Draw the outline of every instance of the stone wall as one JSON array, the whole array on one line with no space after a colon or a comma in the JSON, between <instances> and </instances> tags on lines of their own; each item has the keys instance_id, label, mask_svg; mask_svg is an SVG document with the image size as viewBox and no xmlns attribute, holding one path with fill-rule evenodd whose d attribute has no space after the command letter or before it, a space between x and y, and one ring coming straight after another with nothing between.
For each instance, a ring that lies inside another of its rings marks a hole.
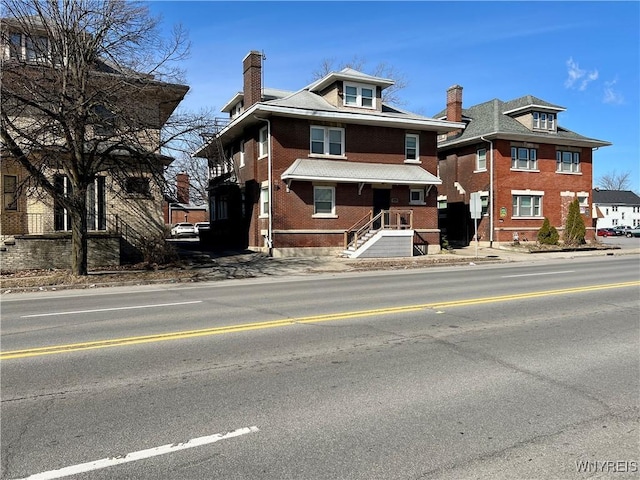
<instances>
[{"instance_id":1,"label":"stone wall","mask_svg":"<svg viewBox=\"0 0 640 480\"><path fill-rule=\"evenodd\" d=\"M5 272L12 272L21 270L40 269L69 269L71 265L71 237L67 234L54 234L50 235L18 236L7 238L3 241L0 247L0 271ZM90 270L101 267L120 265L121 261L120 237L113 235L90 235L88 242L88 266Z\"/></svg>"}]
</instances>

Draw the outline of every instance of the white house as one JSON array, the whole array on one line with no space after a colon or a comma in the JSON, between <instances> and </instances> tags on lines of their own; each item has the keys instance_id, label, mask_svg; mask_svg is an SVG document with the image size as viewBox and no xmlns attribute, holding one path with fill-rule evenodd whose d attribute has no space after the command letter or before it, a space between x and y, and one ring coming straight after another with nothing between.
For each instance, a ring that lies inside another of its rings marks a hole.
<instances>
[{"instance_id":1,"label":"white house","mask_svg":"<svg viewBox=\"0 0 640 480\"><path fill-rule=\"evenodd\" d=\"M632 191L604 190L596 188L593 191L593 205L600 210L602 217L597 219L597 228L610 228L620 226L630 226L636 228L640 227L640 197Z\"/></svg>"}]
</instances>

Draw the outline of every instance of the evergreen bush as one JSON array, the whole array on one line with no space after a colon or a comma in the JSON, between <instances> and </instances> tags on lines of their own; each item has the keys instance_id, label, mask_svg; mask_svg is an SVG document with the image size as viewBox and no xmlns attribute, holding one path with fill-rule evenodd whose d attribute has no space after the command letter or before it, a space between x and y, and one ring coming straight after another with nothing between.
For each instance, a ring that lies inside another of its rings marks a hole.
<instances>
[{"instance_id":1,"label":"evergreen bush","mask_svg":"<svg viewBox=\"0 0 640 480\"><path fill-rule=\"evenodd\" d=\"M542 226L537 233L537 240L539 244L544 245L557 245L559 241L559 235L557 229L553 226L551 226L549 220L545 216L544 221Z\"/></svg>"},{"instance_id":2,"label":"evergreen bush","mask_svg":"<svg viewBox=\"0 0 640 480\"><path fill-rule=\"evenodd\" d=\"M576 199L570 204L566 222L564 236L564 243L567 245L581 245L585 243L586 229L583 217L580 212L580 208L578 199Z\"/></svg>"}]
</instances>

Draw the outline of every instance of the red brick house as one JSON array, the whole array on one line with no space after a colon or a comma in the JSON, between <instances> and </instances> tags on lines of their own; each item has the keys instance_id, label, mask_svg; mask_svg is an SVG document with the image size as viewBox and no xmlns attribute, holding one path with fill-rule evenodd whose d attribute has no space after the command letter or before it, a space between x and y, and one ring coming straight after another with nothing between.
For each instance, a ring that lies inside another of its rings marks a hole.
<instances>
[{"instance_id":1,"label":"red brick house","mask_svg":"<svg viewBox=\"0 0 640 480\"><path fill-rule=\"evenodd\" d=\"M231 117L195 155L208 158L213 175L210 184L210 237L204 240L218 247L242 246L276 255L335 254L348 250L350 256L411 256L417 249L422 253L439 252L440 246L436 199L438 186L436 135L463 128L463 124L420 116L388 106L382 100L382 91L393 84L392 80L367 75L351 69L333 72L295 92L261 88L262 54L252 51L243 59L244 87L223 109Z\"/></svg>"},{"instance_id":2,"label":"red brick house","mask_svg":"<svg viewBox=\"0 0 640 480\"><path fill-rule=\"evenodd\" d=\"M165 225L172 226L177 223L186 222L192 223L205 222L209 221L208 204L196 204L192 203L190 196L191 187L189 174L185 172L181 172L176 175L176 194L174 198L166 195L163 202L163 213Z\"/></svg>"},{"instance_id":3,"label":"red brick house","mask_svg":"<svg viewBox=\"0 0 640 480\"><path fill-rule=\"evenodd\" d=\"M534 241L545 216L562 235L570 203L575 199L579 200L587 229L587 240L594 239L592 216L592 166L593 150L611 144L605 141L585 137L559 126L558 117L566 109L529 95L505 102L495 99L466 109L462 109L462 87L456 85L447 90L447 108L434 117L465 124L465 129L438 137L438 173L443 182L439 189L440 225L449 242L468 244L474 237L474 222L471 218L469 206L472 192L480 195L482 207L482 217L478 221L478 239L482 242L512 243L516 237L519 241Z\"/></svg>"}]
</instances>

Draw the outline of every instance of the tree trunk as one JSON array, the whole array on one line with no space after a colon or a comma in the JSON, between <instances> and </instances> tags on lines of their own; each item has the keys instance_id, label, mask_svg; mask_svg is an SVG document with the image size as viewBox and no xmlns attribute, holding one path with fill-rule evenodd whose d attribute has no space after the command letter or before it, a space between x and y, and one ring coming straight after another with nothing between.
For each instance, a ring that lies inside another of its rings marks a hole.
<instances>
[{"instance_id":1,"label":"tree trunk","mask_svg":"<svg viewBox=\"0 0 640 480\"><path fill-rule=\"evenodd\" d=\"M76 276L88 275L88 243L87 220L86 197L87 192L86 187L73 191L72 206L70 210L71 224L71 273Z\"/></svg>"}]
</instances>

